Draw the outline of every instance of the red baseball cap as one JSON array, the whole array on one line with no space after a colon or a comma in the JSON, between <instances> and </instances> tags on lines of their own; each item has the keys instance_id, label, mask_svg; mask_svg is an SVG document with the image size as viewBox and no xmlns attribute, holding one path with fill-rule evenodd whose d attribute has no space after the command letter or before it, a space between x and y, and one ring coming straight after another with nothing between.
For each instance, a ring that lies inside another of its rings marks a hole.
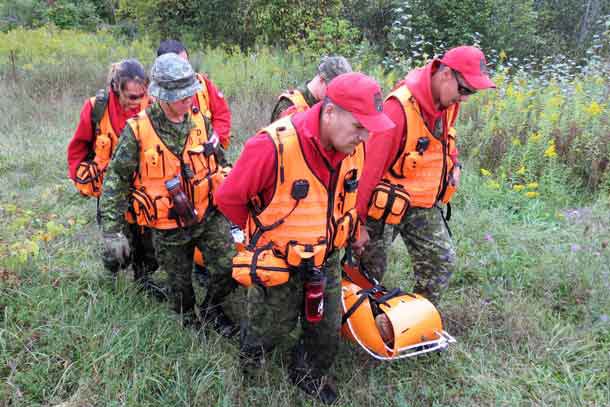
<instances>
[{"instance_id":1,"label":"red baseball cap","mask_svg":"<svg viewBox=\"0 0 610 407\"><path fill-rule=\"evenodd\" d=\"M328 85L326 91L326 95L332 102L353 115L360 123L365 128L370 132L377 133L385 131L395 127L395 125L390 118L383 113L383 98L380 86L374 79L360 72L352 72L342 74L334 78Z\"/></svg>"},{"instance_id":2,"label":"red baseball cap","mask_svg":"<svg viewBox=\"0 0 610 407\"><path fill-rule=\"evenodd\" d=\"M461 46L451 49L445 53L440 62L445 65L460 73L465 80L473 89L478 90L490 88L495 88L496 86L491 80L487 69L485 56L479 48L472 46Z\"/></svg>"}]
</instances>

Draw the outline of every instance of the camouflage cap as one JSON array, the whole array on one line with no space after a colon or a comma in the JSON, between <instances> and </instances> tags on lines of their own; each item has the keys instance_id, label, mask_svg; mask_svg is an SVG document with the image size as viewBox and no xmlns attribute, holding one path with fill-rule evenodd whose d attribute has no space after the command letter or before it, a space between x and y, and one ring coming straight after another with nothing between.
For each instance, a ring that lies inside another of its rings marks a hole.
<instances>
[{"instance_id":1,"label":"camouflage cap","mask_svg":"<svg viewBox=\"0 0 610 407\"><path fill-rule=\"evenodd\" d=\"M341 74L346 73L352 72L352 68L349 62L344 57L340 56L326 56L322 58L318 66L318 74L326 81L324 82L329 82L337 76Z\"/></svg>"},{"instance_id":2,"label":"camouflage cap","mask_svg":"<svg viewBox=\"0 0 610 407\"><path fill-rule=\"evenodd\" d=\"M176 54L172 53L168 53L160 56L156 59L151 69L151 82L148 89L149 95L164 101L172 102L192 96L197 92L201 90L202 86L197 79L194 71L189 62L181 58Z\"/></svg>"}]
</instances>

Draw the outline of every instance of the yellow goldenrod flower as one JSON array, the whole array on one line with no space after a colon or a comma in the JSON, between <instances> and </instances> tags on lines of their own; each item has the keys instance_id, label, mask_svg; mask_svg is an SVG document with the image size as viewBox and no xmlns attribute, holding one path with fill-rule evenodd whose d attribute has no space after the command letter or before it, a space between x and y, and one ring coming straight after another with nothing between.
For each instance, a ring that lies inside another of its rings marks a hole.
<instances>
[{"instance_id":1,"label":"yellow goldenrod flower","mask_svg":"<svg viewBox=\"0 0 610 407\"><path fill-rule=\"evenodd\" d=\"M539 142L542 138L542 135L540 133L536 132L535 132L531 134L530 139L531 141L535 143Z\"/></svg>"},{"instance_id":2,"label":"yellow goldenrod flower","mask_svg":"<svg viewBox=\"0 0 610 407\"><path fill-rule=\"evenodd\" d=\"M521 175L525 175L526 171L526 169L524 165L522 165L516 172L516 174Z\"/></svg>"},{"instance_id":3,"label":"yellow goldenrod flower","mask_svg":"<svg viewBox=\"0 0 610 407\"><path fill-rule=\"evenodd\" d=\"M487 177L492 175L492 174L489 170L482 168L481 167L480 171L482 175Z\"/></svg>"},{"instance_id":4,"label":"yellow goldenrod flower","mask_svg":"<svg viewBox=\"0 0 610 407\"><path fill-rule=\"evenodd\" d=\"M539 196L539 193L535 191L529 191L524 194L529 198L535 198Z\"/></svg>"},{"instance_id":5,"label":"yellow goldenrod flower","mask_svg":"<svg viewBox=\"0 0 610 407\"><path fill-rule=\"evenodd\" d=\"M545 157L550 158L556 157L557 155L554 141L552 141L547 149L545 150L544 155Z\"/></svg>"},{"instance_id":6,"label":"yellow goldenrod flower","mask_svg":"<svg viewBox=\"0 0 610 407\"><path fill-rule=\"evenodd\" d=\"M506 60L507 59L507 55L505 51L503 50L501 50L499 54L500 63L501 62L502 62Z\"/></svg>"},{"instance_id":7,"label":"yellow goldenrod flower","mask_svg":"<svg viewBox=\"0 0 610 407\"><path fill-rule=\"evenodd\" d=\"M512 145L515 146L520 146L521 144L521 142L519 138L515 137L512 140Z\"/></svg>"},{"instance_id":8,"label":"yellow goldenrod flower","mask_svg":"<svg viewBox=\"0 0 610 407\"><path fill-rule=\"evenodd\" d=\"M603 108L597 102L593 101L585 110L588 114L589 116L594 117L601 114L603 112Z\"/></svg>"},{"instance_id":9,"label":"yellow goldenrod flower","mask_svg":"<svg viewBox=\"0 0 610 407\"><path fill-rule=\"evenodd\" d=\"M522 191L525 188L524 185L520 184L516 184L514 185L513 186L513 190L517 191L518 192Z\"/></svg>"},{"instance_id":10,"label":"yellow goldenrod flower","mask_svg":"<svg viewBox=\"0 0 610 407\"><path fill-rule=\"evenodd\" d=\"M549 100L548 104L553 107L560 107L563 103L564 100L562 96L560 95L556 95L552 97Z\"/></svg>"},{"instance_id":11,"label":"yellow goldenrod flower","mask_svg":"<svg viewBox=\"0 0 610 407\"><path fill-rule=\"evenodd\" d=\"M538 182L531 182L526 185L528 189L533 190L537 189L539 185Z\"/></svg>"},{"instance_id":12,"label":"yellow goldenrod flower","mask_svg":"<svg viewBox=\"0 0 610 407\"><path fill-rule=\"evenodd\" d=\"M575 92L580 94L581 93L583 92L583 87L581 82L577 82L575 85Z\"/></svg>"},{"instance_id":13,"label":"yellow goldenrod flower","mask_svg":"<svg viewBox=\"0 0 610 407\"><path fill-rule=\"evenodd\" d=\"M500 189L500 184L496 181L492 180L488 180L487 185L490 189L492 189L496 190Z\"/></svg>"}]
</instances>

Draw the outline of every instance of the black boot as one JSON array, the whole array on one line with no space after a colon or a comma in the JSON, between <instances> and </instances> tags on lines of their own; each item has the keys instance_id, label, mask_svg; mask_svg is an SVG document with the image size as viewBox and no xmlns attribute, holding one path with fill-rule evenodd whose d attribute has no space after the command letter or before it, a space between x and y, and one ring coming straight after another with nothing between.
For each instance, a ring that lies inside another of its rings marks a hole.
<instances>
[{"instance_id":1,"label":"black boot","mask_svg":"<svg viewBox=\"0 0 610 407\"><path fill-rule=\"evenodd\" d=\"M308 395L314 397L324 404L330 405L335 403L338 398L338 392L333 380L329 376L315 375L307 363L303 344L299 343L293 351L293 358L291 366L289 368L289 375L291 382Z\"/></svg>"},{"instance_id":2,"label":"black boot","mask_svg":"<svg viewBox=\"0 0 610 407\"><path fill-rule=\"evenodd\" d=\"M201 287L205 288L208 286L209 276L209 270L204 266L200 266L196 264L194 267L194 278Z\"/></svg>"},{"instance_id":3,"label":"black boot","mask_svg":"<svg viewBox=\"0 0 610 407\"><path fill-rule=\"evenodd\" d=\"M167 288L157 283L149 276L146 275L135 281L138 287L139 292L142 292L146 295L160 302L166 301L169 299L168 292Z\"/></svg>"},{"instance_id":4,"label":"black boot","mask_svg":"<svg viewBox=\"0 0 610 407\"><path fill-rule=\"evenodd\" d=\"M218 334L227 338L232 338L236 336L239 331L239 327L226 315L221 305L214 302L215 301L210 300L208 295L199 308L202 321L208 326L215 330Z\"/></svg>"},{"instance_id":5,"label":"black boot","mask_svg":"<svg viewBox=\"0 0 610 407\"><path fill-rule=\"evenodd\" d=\"M324 404L329 405L335 404L338 399L338 394L336 386L333 380L327 376L313 377L308 375L304 376L300 376L290 375L291 381L305 393L315 398Z\"/></svg>"},{"instance_id":6,"label":"black boot","mask_svg":"<svg viewBox=\"0 0 610 407\"><path fill-rule=\"evenodd\" d=\"M181 313L181 318L182 324L184 328L190 328L198 332L201 328L201 321L197 316L193 309L192 310Z\"/></svg>"},{"instance_id":7,"label":"black boot","mask_svg":"<svg viewBox=\"0 0 610 407\"><path fill-rule=\"evenodd\" d=\"M138 287L138 291L160 302L168 300L168 291L167 289L153 280L152 275L156 269L151 266L146 265L144 262L132 263L134 281Z\"/></svg>"}]
</instances>

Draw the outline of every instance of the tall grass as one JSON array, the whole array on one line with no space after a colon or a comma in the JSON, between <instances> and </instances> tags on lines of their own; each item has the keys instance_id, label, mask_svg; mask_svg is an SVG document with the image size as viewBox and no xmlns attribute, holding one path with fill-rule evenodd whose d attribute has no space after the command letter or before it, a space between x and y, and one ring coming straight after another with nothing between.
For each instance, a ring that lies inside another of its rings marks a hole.
<instances>
[{"instance_id":1,"label":"tall grass","mask_svg":"<svg viewBox=\"0 0 610 407\"><path fill-rule=\"evenodd\" d=\"M486 93L466 103L458 128L462 152L467 157L461 191L454 203L451 225L458 252L458 269L440 306L447 330L458 338L458 344L445 353L398 362L378 363L350 343L342 344L333 373L337 375L342 405L440 406L507 405L610 406L610 248L610 203L606 195L585 197L561 191L580 185L574 183L573 164L557 157L543 157L551 136L539 116L559 111L552 101L558 84L539 85L527 102L534 105L538 121L529 112L519 116L518 92L523 95L526 89L514 79L495 77L500 87L498 94ZM254 386L244 383L239 370L237 342L220 338L214 333L185 330L166 305L153 303L135 290L126 275L113 284L103 277L94 217L95 204L80 197L66 177L65 149L75 127L81 102L103 83L105 65L120 55L114 54L79 72L76 61L65 70L74 77L86 79L86 84L68 80L62 66L33 65L31 76L20 69L18 83L11 82L3 64L0 106L0 400L0 406L192 406L197 405L256 406L316 405L286 381L287 345L273 354L269 372ZM272 102L281 88L305 80L312 68L299 66L299 57L288 58L262 49L256 56L210 50L192 56L228 96L234 117L232 156L238 155L242 141L268 120ZM402 242L396 242L391 249L387 286L412 287L409 259ZM562 99L564 104L575 104L573 120L608 132L608 124L598 117L595 121L578 121L587 109L584 95L579 101ZM522 144L501 149L491 148L486 136L512 138L514 130L523 132ZM601 97L605 85L582 84L595 97ZM60 79L44 89L37 80L44 75ZM526 174L516 174L519 160L525 160ZM533 132L541 133L539 144L529 145ZM379 70L373 72L382 80L392 81ZM486 127L493 121L504 133ZM151 47L137 51L152 55ZM516 176L523 189L515 190Z\"/></svg>"}]
</instances>

